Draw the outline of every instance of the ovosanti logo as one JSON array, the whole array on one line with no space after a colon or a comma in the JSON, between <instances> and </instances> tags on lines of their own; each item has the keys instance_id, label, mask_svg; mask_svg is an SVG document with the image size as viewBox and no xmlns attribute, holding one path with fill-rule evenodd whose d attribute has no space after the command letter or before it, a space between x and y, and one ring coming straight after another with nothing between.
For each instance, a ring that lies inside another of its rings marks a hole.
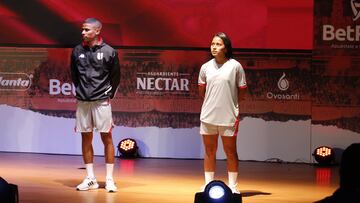
<instances>
[{"instance_id":1,"label":"ovosanti logo","mask_svg":"<svg viewBox=\"0 0 360 203\"><path fill-rule=\"evenodd\" d=\"M28 75L24 73L14 73L4 72L0 72L0 91L23 91L27 90L31 86L31 82L33 77L33 75Z\"/></svg>"},{"instance_id":2,"label":"ovosanti logo","mask_svg":"<svg viewBox=\"0 0 360 203\"><path fill-rule=\"evenodd\" d=\"M268 99L283 100L300 100L300 97L299 93L290 94L286 93L279 93L267 92L266 96ZM289 89L289 81L285 78L286 76L284 72L283 74L278 81L277 86L278 84L278 88L282 91L285 91Z\"/></svg>"},{"instance_id":3,"label":"ovosanti logo","mask_svg":"<svg viewBox=\"0 0 360 203\"><path fill-rule=\"evenodd\" d=\"M286 76L284 72L283 74L280 78L278 82L278 88L282 91L286 91L289 87L289 81L284 77Z\"/></svg>"},{"instance_id":4,"label":"ovosanti logo","mask_svg":"<svg viewBox=\"0 0 360 203\"><path fill-rule=\"evenodd\" d=\"M353 21L355 21L360 18L360 3L358 2L355 1L357 0L352 0L350 1L352 10L354 17L353 16Z\"/></svg>"}]
</instances>

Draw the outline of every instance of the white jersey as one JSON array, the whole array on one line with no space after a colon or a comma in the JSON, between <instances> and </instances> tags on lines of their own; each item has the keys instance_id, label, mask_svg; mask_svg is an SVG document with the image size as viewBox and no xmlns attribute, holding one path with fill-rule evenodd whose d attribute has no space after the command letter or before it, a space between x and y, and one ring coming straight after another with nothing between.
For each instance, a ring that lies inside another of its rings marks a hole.
<instances>
[{"instance_id":1,"label":"white jersey","mask_svg":"<svg viewBox=\"0 0 360 203\"><path fill-rule=\"evenodd\" d=\"M232 126L234 125L239 112L238 101L238 88L246 88L246 83L245 74L244 70L239 62L233 59L230 59L221 66L216 63L215 59L212 59L201 66L198 81L198 85L205 85L206 89L205 96L201 111L200 120L203 122L215 125L224 126Z\"/></svg>"}]
</instances>

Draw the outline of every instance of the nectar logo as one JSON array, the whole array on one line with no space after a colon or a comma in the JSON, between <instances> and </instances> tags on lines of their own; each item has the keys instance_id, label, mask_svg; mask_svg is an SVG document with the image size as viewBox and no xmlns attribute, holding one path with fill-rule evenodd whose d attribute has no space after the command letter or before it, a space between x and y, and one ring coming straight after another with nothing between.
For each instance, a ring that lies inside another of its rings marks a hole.
<instances>
[{"instance_id":1,"label":"nectar logo","mask_svg":"<svg viewBox=\"0 0 360 203\"><path fill-rule=\"evenodd\" d=\"M26 91L31 86L31 82L33 77L33 75L29 75L25 73L14 73L4 72L0 72L0 91Z\"/></svg>"},{"instance_id":2,"label":"nectar logo","mask_svg":"<svg viewBox=\"0 0 360 203\"><path fill-rule=\"evenodd\" d=\"M286 78L285 80L285 77L286 76L284 72L282 76L279 80L278 83L278 88L282 91L286 91L289 87L289 82Z\"/></svg>"},{"instance_id":3,"label":"nectar logo","mask_svg":"<svg viewBox=\"0 0 360 203\"><path fill-rule=\"evenodd\" d=\"M136 93L141 94L151 95L155 95L159 96L165 94L163 93L172 94L183 95L189 93L190 79L189 80L190 75L189 73L169 72L137 72L136 89L137 89Z\"/></svg>"},{"instance_id":4,"label":"nectar logo","mask_svg":"<svg viewBox=\"0 0 360 203\"><path fill-rule=\"evenodd\" d=\"M360 3L355 1L356 0L352 0L350 1L352 10L354 17L353 16L353 21L355 21L360 18Z\"/></svg>"}]
</instances>

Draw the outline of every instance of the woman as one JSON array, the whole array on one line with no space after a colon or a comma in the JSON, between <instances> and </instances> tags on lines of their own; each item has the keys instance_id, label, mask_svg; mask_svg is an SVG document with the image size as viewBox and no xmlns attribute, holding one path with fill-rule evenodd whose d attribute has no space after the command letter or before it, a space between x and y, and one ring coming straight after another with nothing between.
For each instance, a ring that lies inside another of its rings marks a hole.
<instances>
[{"instance_id":1,"label":"woman","mask_svg":"<svg viewBox=\"0 0 360 203\"><path fill-rule=\"evenodd\" d=\"M213 37L210 48L213 59L203 64L200 70L198 82L199 86L199 94L204 100L202 105L200 118L201 122L200 129L200 133L202 136L205 149L204 162L205 186L214 179L217 146L218 140L218 136L221 135L224 151L227 157L228 179L228 185L231 189L233 193L240 193L237 189L238 163L238 157L237 153L236 140L239 118L239 101L244 98L246 88L245 73L240 63L232 58L232 48L230 39L225 34L220 32Z\"/></svg>"}]
</instances>

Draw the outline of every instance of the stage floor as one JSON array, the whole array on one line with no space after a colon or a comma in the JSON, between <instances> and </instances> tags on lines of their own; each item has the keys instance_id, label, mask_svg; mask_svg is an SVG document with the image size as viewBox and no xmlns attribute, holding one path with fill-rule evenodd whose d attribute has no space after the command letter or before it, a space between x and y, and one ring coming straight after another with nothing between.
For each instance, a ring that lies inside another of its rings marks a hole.
<instances>
[{"instance_id":1,"label":"stage floor","mask_svg":"<svg viewBox=\"0 0 360 203\"><path fill-rule=\"evenodd\" d=\"M194 202L194 195L203 183L202 160L162 159L136 159L132 160L116 159L114 176L119 190L117 193L107 193L104 188L105 165L103 157L95 157L94 162L96 176L101 188L90 191L76 191L75 186L81 182L86 173L81 156L0 152L0 176L9 182L18 185L20 203L62 203L66 202L89 203L134 203L139 202L162 203L189 203ZM238 188L243 195L243 203L309 203L330 195L334 192L338 184L338 167L323 168L307 164L292 164L259 162L239 161L239 170ZM226 161L218 160L216 178L227 182Z\"/></svg>"}]
</instances>

